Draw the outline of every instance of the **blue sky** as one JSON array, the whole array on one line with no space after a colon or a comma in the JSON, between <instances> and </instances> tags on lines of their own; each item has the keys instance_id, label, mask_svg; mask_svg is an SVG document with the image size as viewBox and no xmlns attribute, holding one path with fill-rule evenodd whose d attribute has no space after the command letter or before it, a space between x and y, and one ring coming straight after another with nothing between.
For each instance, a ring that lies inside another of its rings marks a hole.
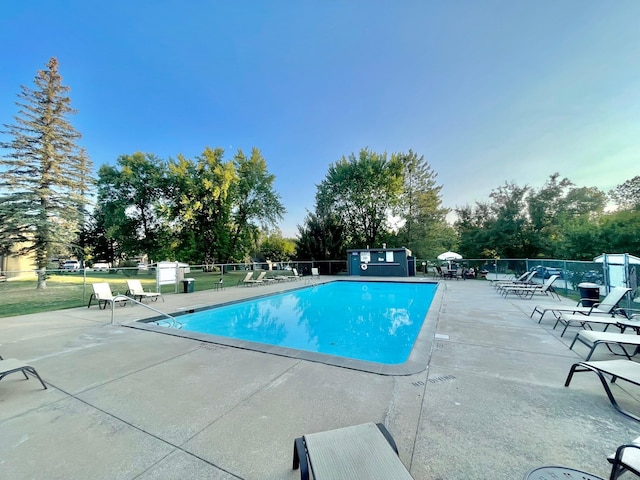
<instances>
[{"instance_id":1,"label":"blue sky","mask_svg":"<svg viewBox=\"0 0 640 480\"><path fill-rule=\"evenodd\" d=\"M229 159L238 148L259 147L276 179L275 186L288 212L280 227L286 236L294 236L314 202L315 190L332 162L366 147L378 152L414 151L424 156L438 175L444 206L451 208L485 200L492 189L507 181L539 187L556 171L580 186L596 186L606 191L640 173L640 1L551 0L345 1L193 1L155 0L92 2L76 0L32 0L0 4L0 123L12 123L20 85L32 86L34 75L55 55L65 84L71 87L72 105L79 111L71 120L84 137L81 142L97 167L115 161L119 155L143 150L166 159L180 153L193 158L207 146L225 148Z\"/></svg>"}]
</instances>

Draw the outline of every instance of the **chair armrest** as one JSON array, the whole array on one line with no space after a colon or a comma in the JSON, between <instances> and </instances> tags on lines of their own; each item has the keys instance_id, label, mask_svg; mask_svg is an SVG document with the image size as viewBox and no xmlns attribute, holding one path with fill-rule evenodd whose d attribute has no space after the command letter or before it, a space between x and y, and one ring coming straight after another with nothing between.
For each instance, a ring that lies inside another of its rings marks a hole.
<instances>
[{"instance_id":1,"label":"chair armrest","mask_svg":"<svg viewBox=\"0 0 640 480\"><path fill-rule=\"evenodd\" d=\"M615 316L616 315L622 316L628 319L633 319L636 317L640 317L640 309L615 308L613 312Z\"/></svg>"},{"instance_id":2,"label":"chair armrest","mask_svg":"<svg viewBox=\"0 0 640 480\"><path fill-rule=\"evenodd\" d=\"M625 444L618 447L614 456L610 456L608 460L612 465L612 472L616 471L621 466L625 469L630 471L637 475L640 473L640 463L638 463L635 456L627 455L626 461L623 461L623 457L625 449L636 449L640 450L640 444L631 443L629 444ZM629 458L633 458L633 460L629 461ZM611 478L616 478L612 476Z\"/></svg>"}]
</instances>

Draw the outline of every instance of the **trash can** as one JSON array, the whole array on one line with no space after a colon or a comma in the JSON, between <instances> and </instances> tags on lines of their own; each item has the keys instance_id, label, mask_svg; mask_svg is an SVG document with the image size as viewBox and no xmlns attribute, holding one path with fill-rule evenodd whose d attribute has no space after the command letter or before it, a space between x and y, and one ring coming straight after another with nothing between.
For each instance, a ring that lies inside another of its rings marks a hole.
<instances>
[{"instance_id":1,"label":"trash can","mask_svg":"<svg viewBox=\"0 0 640 480\"><path fill-rule=\"evenodd\" d=\"M580 294L582 306L590 307L599 302L600 298L600 287L598 284L586 282L582 282L577 285Z\"/></svg>"},{"instance_id":2,"label":"trash can","mask_svg":"<svg viewBox=\"0 0 640 480\"><path fill-rule=\"evenodd\" d=\"M195 279L193 278L184 278L186 279L182 280L183 286L183 293L192 293L194 292L195 284Z\"/></svg>"}]
</instances>

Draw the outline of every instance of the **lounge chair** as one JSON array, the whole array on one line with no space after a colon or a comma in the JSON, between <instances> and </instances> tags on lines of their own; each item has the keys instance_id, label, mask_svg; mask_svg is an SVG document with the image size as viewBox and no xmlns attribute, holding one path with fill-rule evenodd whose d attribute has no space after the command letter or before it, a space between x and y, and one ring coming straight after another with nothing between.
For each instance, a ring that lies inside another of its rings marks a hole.
<instances>
[{"instance_id":1,"label":"lounge chair","mask_svg":"<svg viewBox=\"0 0 640 480\"><path fill-rule=\"evenodd\" d=\"M594 314L569 314L560 312L553 328L555 329L558 324L565 325L561 336L563 336L569 326L576 325L591 329L591 324L596 324L605 325L604 332L609 326L614 325L619 328L623 333L626 328L634 328L637 333L640 328L640 323L637 318L638 314L635 310L629 309L615 308L611 314L600 313L598 310L591 312Z\"/></svg>"},{"instance_id":2,"label":"lounge chair","mask_svg":"<svg viewBox=\"0 0 640 480\"><path fill-rule=\"evenodd\" d=\"M535 270L530 272L526 272L519 276L520 277L504 280L489 280L491 285L492 286L497 289L500 289L501 286L511 285L515 285L530 284L532 279L534 275L535 276L537 272Z\"/></svg>"},{"instance_id":3,"label":"lounge chair","mask_svg":"<svg viewBox=\"0 0 640 480\"><path fill-rule=\"evenodd\" d=\"M585 360L588 361L597 347L602 344L607 345L610 350L612 345L618 346L629 360L637 351L640 346L640 335L622 333L604 332L588 330L581 330L576 335L570 346L571 350L577 341L591 348ZM633 350L628 352L626 347L632 346Z\"/></svg>"},{"instance_id":4,"label":"lounge chair","mask_svg":"<svg viewBox=\"0 0 640 480\"><path fill-rule=\"evenodd\" d=\"M247 285L249 280L251 280L254 272L250 271L248 272L247 272L244 278L239 280L237 284L238 286L243 285Z\"/></svg>"},{"instance_id":5,"label":"lounge chair","mask_svg":"<svg viewBox=\"0 0 640 480\"><path fill-rule=\"evenodd\" d=\"M160 292L145 292L140 280L126 280L127 285L128 289L126 294L136 300L142 301L144 299L150 299L156 302L158 298L162 298L164 303L164 298Z\"/></svg>"},{"instance_id":6,"label":"lounge chair","mask_svg":"<svg viewBox=\"0 0 640 480\"><path fill-rule=\"evenodd\" d=\"M311 269L311 280L319 280L320 278L319 269L315 267L314 267L312 268Z\"/></svg>"},{"instance_id":7,"label":"lounge chair","mask_svg":"<svg viewBox=\"0 0 640 480\"><path fill-rule=\"evenodd\" d=\"M590 324L595 324L604 325L604 332L612 325L619 326L617 318L610 316L606 316L599 314L588 315L576 314L570 314L560 313L553 328L555 329L558 324L564 325L564 328L560 336L563 337L568 327L571 326L578 325L586 329L592 329Z\"/></svg>"},{"instance_id":8,"label":"lounge chair","mask_svg":"<svg viewBox=\"0 0 640 480\"><path fill-rule=\"evenodd\" d=\"M302 276L303 275L299 274L296 268L293 268L292 271L292 280L299 280Z\"/></svg>"},{"instance_id":9,"label":"lounge chair","mask_svg":"<svg viewBox=\"0 0 640 480\"><path fill-rule=\"evenodd\" d=\"M384 425L371 423L362 424L303 436L294 440L293 470L300 468L301 480L309 480L311 472L313 480L339 479L360 480L409 480L413 478L398 457L398 450L393 438Z\"/></svg>"},{"instance_id":10,"label":"lounge chair","mask_svg":"<svg viewBox=\"0 0 640 480\"><path fill-rule=\"evenodd\" d=\"M35 369L35 368L20 360L12 358L4 359L0 356L0 380L11 373L22 372L25 377L25 379L29 379L27 373L31 374L39 380L45 390L47 387Z\"/></svg>"},{"instance_id":11,"label":"lounge chair","mask_svg":"<svg viewBox=\"0 0 640 480\"><path fill-rule=\"evenodd\" d=\"M612 405L620 412L626 416L640 422L640 417L639 417L621 408L617 402L609 386L606 375L611 376L611 384L620 379L635 385L640 386L640 364L630 360L605 360L607 361L581 362L577 363L572 366L565 382L565 387L568 387L573 377L574 373L591 371L597 374Z\"/></svg>"},{"instance_id":12,"label":"lounge chair","mask_svg":"<svg viewBox=\"0 0 640 480\"><path fill-rule=\"evenodd\" d=\"M444 274L441 267L439 266L434 266L433 269L433 276L435 277L444 278Z\"/></svg>"},{"instance_id":13,"label":"lounge chair","mask_svg":"<svg viewBox=\"0 0 640 480\"><path fill-rule=\"evenodd\" d=\"M552 312L557 318L558 316L555 312L562 312L587 314L596 313L612 314L620 302L631 289L624 287L614 287L609 293L601 302L597 303L590 307L586 307L579 304L573 307L547 304L548 305L536 305L531 313L530 317L533 317L534 313L540 313L539 324L547 312Z\"/></svg>"},{"instance_id":14,"label":"lounge chair","mask_svg":"<svg viewBox=\"0 0 640 480\"><path fill-rule=\"evenodd\" d=\"M256 279L250 278L244 280L245 285L246 284L251 285L261 284L265 282L264 278L266 275L266 271L262 271L258 276Z\"/></svg>"},{"instance_id":15,"label":"lounge chair","mask_svg":"<svg viewBox=\"0 0 640 480\"><path fill-rule=\"evenodd\" d=\"M614 454L610 455L607 459L612 465L610 480L616 480L620 475L626 471L628 471L640 477L640 436L630 443L619 446Z\"/></svg>"},{"instance_id":16,"label":"lounge chair","mask_svg":"<svg viewBox=\"0 0 640 480\"><path fill-rule=\"evenodd\" d=\"M119 303L125 306L128 299L126 296L114 296L111 291L109 284L105 282L98 283L92 283L93 292L90 297L88 305L88 309L91 305L93 300L96 300L98 304L100 309L105 309L107 304L115 304Z\"/></svg>"},{"instance_id":17,"label":"lounge chair","mask_svg":"<svg viewBox=\"0 0 640 480\"><path fill-rule=\"evenodd\" d=\"M502 294L505 298L510 294L514 294L522 298L530 299L536 294L544 294L553 297L554 295L560 300L559 296L555 291L552 286L559 276L560 275L554 275L549 278L547 283L542 285L537 284L525 285L518 285L506 286L502 288Z\"/></svg>"}]
</instances>

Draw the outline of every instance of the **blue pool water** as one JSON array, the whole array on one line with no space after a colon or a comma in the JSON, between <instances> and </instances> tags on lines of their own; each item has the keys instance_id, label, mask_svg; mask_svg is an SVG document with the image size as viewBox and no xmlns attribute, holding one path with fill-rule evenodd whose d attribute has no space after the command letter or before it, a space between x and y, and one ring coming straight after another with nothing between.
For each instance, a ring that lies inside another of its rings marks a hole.
<instances>
[{"instance_id":1,"label":"blue pool water","mask_svg":"<svg viewBox=\"0 0 640 480\"><path fill-rule=\"evenodd\" d=\"M337 281L227 305L187 314L179 317L183 330L216 335L255 342L385 364L400 364L408 359L436 291L437 285L426 283L364 282Z\"/></svg>"}]
</instances>

